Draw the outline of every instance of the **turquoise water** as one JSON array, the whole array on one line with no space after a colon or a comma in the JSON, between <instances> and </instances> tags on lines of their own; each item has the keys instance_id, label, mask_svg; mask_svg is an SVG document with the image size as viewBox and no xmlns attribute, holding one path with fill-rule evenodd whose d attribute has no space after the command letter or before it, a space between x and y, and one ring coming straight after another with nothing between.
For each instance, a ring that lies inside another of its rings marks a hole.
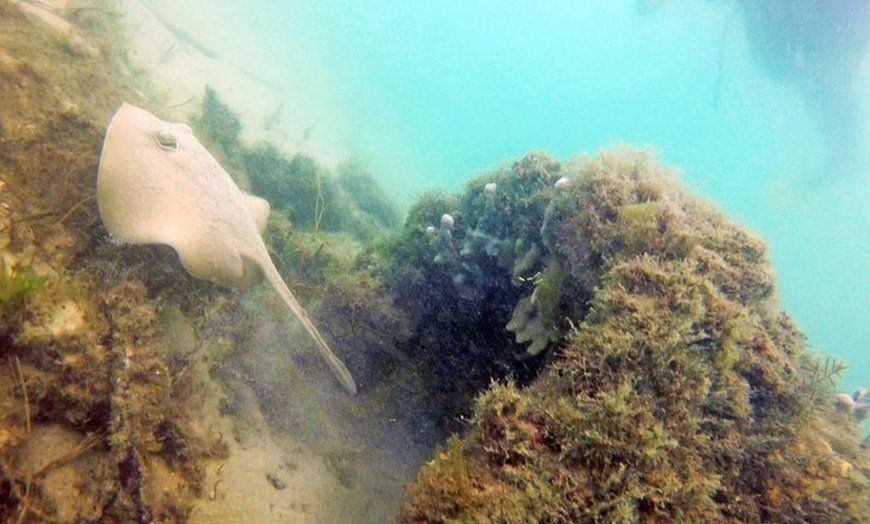
<instances>
[{"instance_id":1,"label":"turquoise water","mask_svg":"<svg viewBox=\"0 0 870 524\"><path fill-rule=\"evenodd\" d=\"M847 59L833 54L815 61L814 38L827 29L844 32L836 15L816 9L808 21L799 17L782 28L752 24L738 1L670 1L498 2L492 1L382 2L260 0L216 7L237 22L247 69L288 89L304 90L308 77L329 88L309 91L307 99L340 114L341 124L325 125L317 132L345 144L407 202L424 188L456 189L477 172L540 147L561 158L618 142L645 144L657 150L666 163L680 167L688 184L769 240L783 304L808 334L811 344L849 363L842 388L870 384L870 132L870 59L860 46ZM859 2L844 0L836 5L857 11L842 19L870 30L866 13L857 12ZM806 43L788 31L805 28ZM760 7L773 2L746 2Z\"/></svg>"}]
</instances>

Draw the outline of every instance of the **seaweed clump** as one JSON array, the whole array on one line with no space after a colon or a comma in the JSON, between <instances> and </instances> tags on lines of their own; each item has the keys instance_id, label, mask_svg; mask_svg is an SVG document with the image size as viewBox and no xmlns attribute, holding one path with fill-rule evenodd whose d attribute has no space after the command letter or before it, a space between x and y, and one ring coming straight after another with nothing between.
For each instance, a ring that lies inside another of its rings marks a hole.
<instances>
[{"instance_id":1,"label":"seaweed clump","mask_svg":"<svg viewBox=\"0 0 870 524\"><path fill-rule=\"evenodd\" d=\"M670 170L662 167L646 152L622 148L564 165L560 174L568 179L546 204L530 208L539 225L544 274L558 266L557 286L572 293L554 293L568 327L550 350L550 361L529 385L496 381L479 397L463 434L453 437L412 483L398 523L466 522L517 523L542 522L864 522L870 511L867 456L860 448L860 432L855 422L831 407L830 388L836 369L809 353L798 328L778 306L765 242L681 188ZM531 298L525 307L552 309Z\"/></svg>"},{"instance_id":2,"label":"seaweed clump","mask_svg":"<svg viewBox=\"0 0 870 524\"><path fill-rule=\"evenodd\" d=\"M242 127L239 115L235 113L219 99L216 91L211 86L206 86L201 105L201 109L192 119L192 123L212 151L223 161L231 159L237 155L242 148L241 137Z\"/></svg>"},{"instance_id":3,"label":"seaweed clump","mask_svg":"<svg viewBox=\"0 0 870 524\"><path fill-rule=\"evenodd\" d=\"M216 155L236 179L239 185L268 200L274 212L280 213L296 226L315 231L338 232L349 232L361 240L368 240L386 234L399 226L398 216L393 205L375 178L359 162L349 162L339 167L337 176L308 156L301 154L288 156L272 143L246 145L242 139L242 126L238 115L221 101L214 89L207 87L199 110L191 119L196 132Z\"/></svg>"}]
</instances>

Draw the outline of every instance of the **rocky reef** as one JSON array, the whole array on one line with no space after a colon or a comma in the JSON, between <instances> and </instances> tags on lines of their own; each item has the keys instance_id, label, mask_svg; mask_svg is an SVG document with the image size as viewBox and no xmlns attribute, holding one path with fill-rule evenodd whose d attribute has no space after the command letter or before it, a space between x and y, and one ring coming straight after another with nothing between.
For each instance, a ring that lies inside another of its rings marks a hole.
<instances>
[{"instance_id":1,"label":"rocky reef","mask_svg":"<svg viewBox=\"0 0 870 524\"><path fill-rule=\"evenodd\" d=\"M197 284L157 271L146 285L144 268L168 254L159 251L119 254L100 228L94 190L103 121L123 96L136 100L138 90L132 76L125 73L120 49L114 42L119 30L112 5L98 2L89 8L55 13L29 3L19 6L0 1L0 80L3 102L0 112L0 375L0 505L0 522L115 522L178 521L188 512L192 498L203 493L202 458L224 456L226 449L219 436L204 429L195 416L203 401L201 368L191 360L192 349L176 341L163 322L154 298L174 287L183 296Z\"/></svg>"},{"instance_id":2,"label":"rocky reef","mask_svg":"<svg viewBox=\"0 0 870 524\"><path fill-rule=\"evenodd\" d=\"M421 285L433 285L434 300L415 309L417 339L438 357L465 358L455 369L485 368L494 376L503 376L475 400L471 416L411 484L398 523L487 522L491 523L572 522L863 522L870 513L867 454L860 448L861 434L853 417L834 408L830 387L841 365L810 353L798 328L779 307L766 245L761 239L685 189L672 172L646 151L620 147L563 163L534 152L507 168L476 177L461 195L426 196L412 210L404 236L417 246L403 254L418 257L417 272L400 264ZM545 356L535 375L515 372L530 352ZM449 347L468 332L459 351Z\"/></svg>"},{"instance_id":3,"label":"rocky reef","mask_svg":"<svg viewBox=\"0 0 870 524\"><path fill-rule=\"evenodd\" d=\"M869 511L867 455L857 423L869 413L867 393L831 395L840 364L810 353L797 327L778 306L765 242L683 188L674 173L645 151L622 147L563 162L539 151L471 179L462 193L426 193L411 207L402 231L389 237L398 215L363 165L348 163L334 175L304 156L285 158L274 145L241 143L239 119L208 90L193 125L241 184L271 200L273 211L265 236L272 259L353 371L362 393L351 402L313 386L293 334L268 293L240 295L188 277L169 248L111 245L100 223L93 190L104 122L122 100L147 103L145 91L117 45L114 6L103 2L53 15L69 20L61 33L48 30L14 4L0 0L0 376L0 522L203 522L274 518L350 522L380 521L439 431L456 432L411 483L398 522L864 522ZM280 432L294 451L277 450L269 432Z\"/></svg>"}]
</instances>

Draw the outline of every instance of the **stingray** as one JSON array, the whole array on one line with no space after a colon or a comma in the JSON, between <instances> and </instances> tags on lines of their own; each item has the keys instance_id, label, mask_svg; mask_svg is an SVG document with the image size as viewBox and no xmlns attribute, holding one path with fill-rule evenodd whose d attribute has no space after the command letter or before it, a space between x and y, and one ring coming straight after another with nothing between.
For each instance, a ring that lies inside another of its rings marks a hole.
<instances>
[{"instance_id":1,"label":"stingray","mask_svg":"<svg viewBox=\"0 0 870 524\"><path fill-rule=\"evenodd\" d=\"M336 356L287 286L272 262L261 236L265 228L270 208L265 200L242 192L213 156L200 144L187 125L162 121L145 110L125 103L110 120L103 144L97 182L97 200L101 219L115 242L133 244L167 244L176 251L184 268L191 276L234 288L244 288L264 279L272 286L314 340L316 347L344 388L351 394L357 394L356 384L342 361Z\"/></svg>"}]
</instances>

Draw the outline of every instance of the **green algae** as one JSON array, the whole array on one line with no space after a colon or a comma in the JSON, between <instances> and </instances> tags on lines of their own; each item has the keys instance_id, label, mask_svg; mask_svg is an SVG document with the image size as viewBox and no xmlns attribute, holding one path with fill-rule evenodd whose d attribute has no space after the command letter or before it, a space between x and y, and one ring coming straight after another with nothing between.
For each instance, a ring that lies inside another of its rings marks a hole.
<instances>
[{"instance_id":1,"label":"green algae","mask_svg":"<svg viewBox=\"0 0 870 524\"><path fill-rule=\"evenodd\" d=\"M48 277L35 274L31 267L20 267L16 264L10 263L5 259L0 259L0 334L7 331L9 322L19 309L26 298L42 287Z\"/></svg>"}]
</instances>

